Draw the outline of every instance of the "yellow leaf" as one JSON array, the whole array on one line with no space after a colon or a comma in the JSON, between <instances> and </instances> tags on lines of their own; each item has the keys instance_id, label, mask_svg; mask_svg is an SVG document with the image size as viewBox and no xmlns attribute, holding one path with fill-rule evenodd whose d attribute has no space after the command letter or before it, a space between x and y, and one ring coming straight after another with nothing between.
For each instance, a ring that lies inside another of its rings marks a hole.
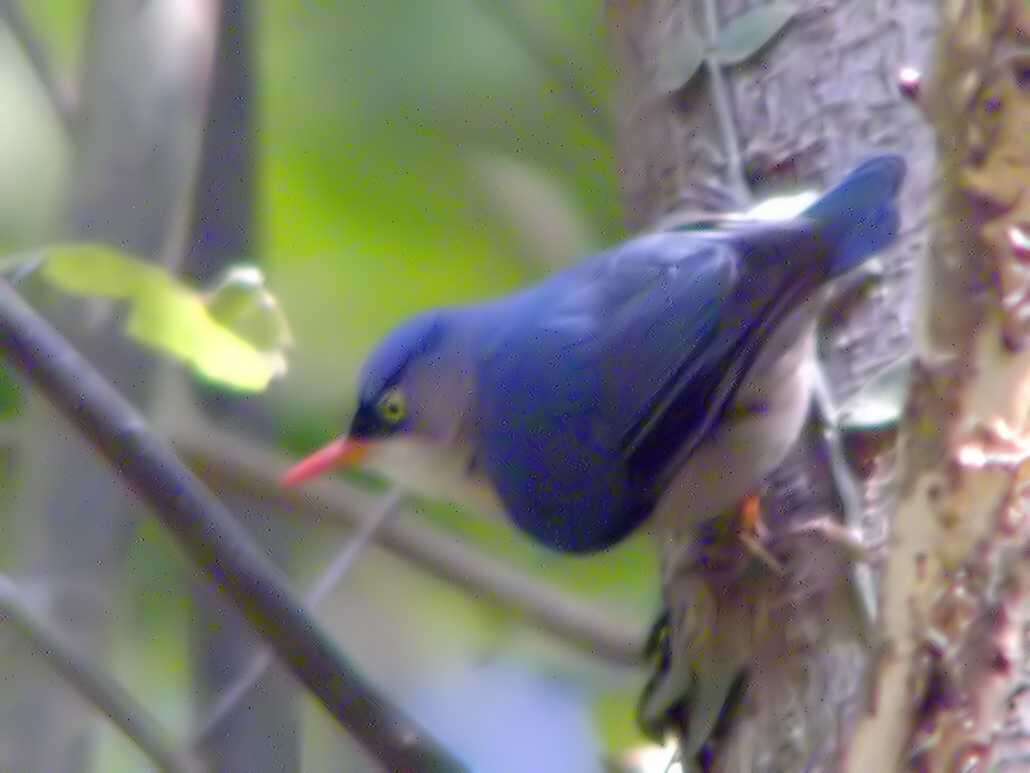
<instances>
[{"instance_id":1,"label":"yellow leaf","mask_svg":"<svg viewBox=\"0 0 1030 773\"><path fill-rule=\"evenodd\" d=\"M126 332L133 339L188 364L203 378L230 388L246 391L260 391L286 370L285 347L289 342L288 328L277 303L264 286L260 272L239 268L229 271L243 272L252 279L243 300L232 305L234 313L226 314L225 292L206 296L185 285L164 269L105 245L57 245L42 251L45 261L40 272L45 279L63 291L79 295L123 301L130 304ZM218 298L222 302L213 312L206 302ZM260 323L257 328L263 335L254 335L255 319ZM234 287L240 283L229 281L222 284Z\"/></svg>"}]
</instances>

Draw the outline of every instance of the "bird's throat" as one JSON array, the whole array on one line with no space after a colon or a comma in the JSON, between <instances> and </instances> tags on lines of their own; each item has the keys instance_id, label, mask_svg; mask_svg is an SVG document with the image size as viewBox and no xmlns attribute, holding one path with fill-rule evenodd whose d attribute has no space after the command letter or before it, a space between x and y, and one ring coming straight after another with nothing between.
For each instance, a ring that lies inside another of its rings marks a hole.
<instances>
[{"instance_id":1,"label":"bird's throat","mask_svg":"<svg viewBox=\"0 0 1030 773\"><path fill-rule=\"evenodd\" d=\"M435 500L455 503L469 510L488 515L503 514L503 507L488 480L473 463L472 449L462 444L441 445L410 438L399 438L378 443L373 451L369 453L363 466L381 474L412 493Z\"/></svg>"}]
</instances>

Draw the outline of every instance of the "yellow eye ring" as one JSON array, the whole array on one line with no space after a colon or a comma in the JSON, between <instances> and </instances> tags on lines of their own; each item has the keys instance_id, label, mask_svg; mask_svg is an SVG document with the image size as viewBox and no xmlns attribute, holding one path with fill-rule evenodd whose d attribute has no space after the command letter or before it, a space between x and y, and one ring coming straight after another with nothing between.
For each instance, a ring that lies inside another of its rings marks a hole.
<instances>
[{"instance_id":1,"label":"yellow eye ring","mask_svg":"<svg viewBox=\"0 0 1030 773\"><path fill-rule=\"evenodd\" d=\"M377 409L380 416L386 423L393 425L399 424L406 418L407 412L406 398L400 388L395 387L389 390L382 395L378 401L377 405Z\"/></svg>"}]
</instances>

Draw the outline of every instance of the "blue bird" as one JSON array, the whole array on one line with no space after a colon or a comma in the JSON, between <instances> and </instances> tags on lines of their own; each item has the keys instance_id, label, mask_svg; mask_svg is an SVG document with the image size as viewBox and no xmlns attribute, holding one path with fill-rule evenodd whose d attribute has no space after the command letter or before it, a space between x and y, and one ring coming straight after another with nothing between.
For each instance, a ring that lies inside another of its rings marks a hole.
<instances>
[{"instance_id":1,"label":"blue bird","mask_svg":"<svg viewBox=\"0 0 1030 773\"><path fill-rule=\"evenodd\" d=\"M816 320L825 287L892 243L900 225L896 198L906 171L903 158L884 154L867 160L796 218L776 222L730 221L710 230L667 230L638 236L505 298L421 313L389 334L366 361L360 385L360 401L347 435L295 466L284 479L293 485L340 464L364 462L425 493L498 509L539 543L562 552L582 554L608 549L647 522L693 525L716 516L745 497L781 462L800 434L811 401Z\"/></svg>"}]
</instances>

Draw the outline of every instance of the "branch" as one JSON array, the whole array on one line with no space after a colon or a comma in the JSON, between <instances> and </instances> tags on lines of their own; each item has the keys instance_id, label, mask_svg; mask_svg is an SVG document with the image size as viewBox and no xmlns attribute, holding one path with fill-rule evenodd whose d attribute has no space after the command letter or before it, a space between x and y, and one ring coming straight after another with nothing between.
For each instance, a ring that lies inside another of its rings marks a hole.
<instances>
[{"instance_id":1,"label":"branch","mask_svg":"<svg viewBox=\"0 0 1030 773\"><path fill-rule=\"evenodd\" d=\"M359 558L369 546L376 534L398 511L403 498L400 493L393 493L386 497L379 511L362 524L359 531L349 540L306 596L305 601L308 608L313 610L320 606L333 590L339 586ZM233 712L258 684L273 662L272 654L266 647L254 654L240 677L226 690L222 693L194 735L191 746L196 749L209 741Z\"/></svg>"},{"instance_id":2,"label":"branch","mask_svg":"<svg viewBox=\"0 0 1030 773\"><path fill-rule=\"evenodd\" d=\"M752 196L744 176L740 142L734 118L729 85L725 79L721 64L715 55L707 55L705 59L705 66L709 76L709 90L711 94L722 142L726 166L726 177L734 198L736 208L744 208L752 201ZM714 49L719 33L718 7L717 0L703 0L704 22L708 45Z\"/></svg>"},{"instance_id":3,"label":"branch","mask_svg":"<svg viewBox=\"0 0 1030 773\"><path fill-rule=\"evenodd\" d=\"M416 518L408 517L391 521L378 533L376 541L402 558L438 578L470 592L474 597L503 606L537 627L595 656L627 666L640 663L644 634L636 628L612 619L612 613L595 609L472 548L453 537L422 523ZM283 455L237 441L228 432L193 428L180 422L179 435L173 437L174 445L195 470L213 486L226 486L281 505L284 512L340 521L360 528L380 506L383 499L341 480L318 480L300 489L282 489L277 481L290 462Z\"/></svg>"},{"instance_id":4,"label":"branch","mask_svg":"<svg viewBox=\"0 0 1030 773\"><path fill-rule=\"evenodd\" d=\"M24 592L8 577L0 575L0 621L8 619L75 691L99 710L152 760L159 769L168 773L191 773L198 770L197 762L187 754L178 750L156 718L115 681L80 654L25 596Z\"/></svg>"},{"instance_id":5,"label":"branch","mask_svg":"<svg viewBox=\"0 0 1030 773\"><path fill-rule=\"evenodd\" d=\"M1026 769L1026 740L1030 735L1030 719L1025 710L1030 621L1030 522L1026 498L1030 471L1030 280L1025 269L1030 256L1030 95L1026 35L1030 25L1030 5L1025 0L967 1L942 4L933 76L926 83L910 80L910 92L935 130L940 182L935 181L931 245L919 275L920 320L911 388L899 445L899 495L883 582L882 622L887 652L874 676L875 704L860 726L847 770L1005 770Z\"/></svg>"},{"instance_id":6,"label":"branch","mask_svg":"<svg viewBox=\"0 0 1030 773\"><path fill-rule=\"evenodd\" d=\"M48 239L106 243L155 261L176 225L175 215L189 194L190 165L204 117L209 80L205 65L212 56L214 2L151 0L144 4L117 0L90 0L85 20L82 58L77 77L79 96L70 143L74 146L60 218ZM25 400L25 432L18 472L20 490L9 536L12 561L34 576L43 577L55 598L75 593L75 614L61 618L63 633L95 662L103 662L111 632L108 612L124 579L121 574L139 508L128 489L117 484L102 456L90 452L75 432L69 432L40 395ZM20 674L19 663L0 663L5 689L0 691L0 745L11 752L16 770L52 770L54 758L62 760L64 773L86 773L96 740L86 707L55 692L34 690L29 676ZM116 331L121 320L110 301L78 302L41 295L54 301L47 306L95 369L103 373L132 404L149 406L159 360Z\"/></svg>"},{"instance_id":7,"label":"branch","mask_svg":"<svg viewBox=\"0 0 1030 773\"><path fill-rule=\"evenodd\" d=\"M49 59L42 43L36 35L17 0L0 0L0 18L7 26L12 36L20 46L29 65L67 136L73 136L74 113L70 99L54 75Z\"/></svg>"},{"instance_id":8,"label":"branch","mask_svg":"<svg viewBox=\"0 0 1030 773\"><path fill-rule=\"evenodd\" d=\"M208 490L147 427L137 411L43 319L30 308L6 282L0 281L0 350L99 450L120 475L155 511L195 563L228 595L291 671L317 697L336 720L390 769L440 771L462 770L462 765L395 707L369 686L292 596L285 579L223 505Z\"/></svg>"},{"instance_id":9,"label":"branch","mask_svg":"<svg viewBox=\"0 0 1030 773\"><path fill-rule=\"evenodd\" d=\"M529 624L592 656L621 665L640 665L645 633L606 610L599 609L516 570L434 528L420 524L412 512L404 512L405 518L394 519L376 534L377 543L422 570L469 593L476 598L500 606ZM250 494L260 500L281 506L270 510L346 524L359 529L366 526L384 500L342 480L318 480L302 489L282 489L277 481L290 462L283 454L242 441L226 431L195 427L188 420L171 429L173 446L209 486ZM0 423L0 449L15 444L17 433Z\"/></svg>"}]
</instances>

